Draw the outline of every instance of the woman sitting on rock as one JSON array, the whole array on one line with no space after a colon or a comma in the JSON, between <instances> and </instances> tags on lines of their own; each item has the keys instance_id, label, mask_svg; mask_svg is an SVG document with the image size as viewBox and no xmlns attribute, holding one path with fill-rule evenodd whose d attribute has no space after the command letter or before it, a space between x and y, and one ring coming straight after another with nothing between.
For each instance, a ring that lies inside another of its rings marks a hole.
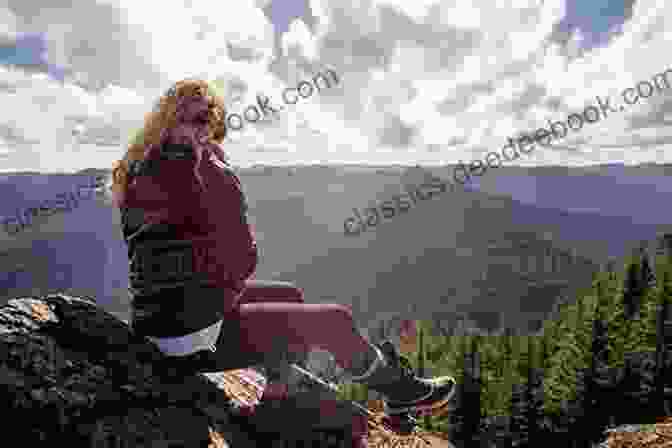
<instances>
[{"instance_id":1,"label":"woman sitting on rock","mask_svg":"<svg viewBox=\"0 0 672 448\"><path fill-rule=\"evenodd\" d=\"M228 163L220 145L226 135L224 103L204 80L188 79L176 83L158 102L153 111L146 116L143 130L130 145L124 158L116 162L112 172L114 205L120 209L123 235L128 246L133 331L155 343L162 352L191 373L220 371L295 362L313 348L329 351L355 381L365 384L385 397L386 410L391 414L412 411L430 411L444 405L454 392L455 381L450 377L428 379L418 378L389 342L377 346L367 341L355 327L350 308L339 304L304 304L301 290L288 283L250 280L258 261L258 251L247 218L247 208L240 181Z\"/></svg>"}]
</instances>

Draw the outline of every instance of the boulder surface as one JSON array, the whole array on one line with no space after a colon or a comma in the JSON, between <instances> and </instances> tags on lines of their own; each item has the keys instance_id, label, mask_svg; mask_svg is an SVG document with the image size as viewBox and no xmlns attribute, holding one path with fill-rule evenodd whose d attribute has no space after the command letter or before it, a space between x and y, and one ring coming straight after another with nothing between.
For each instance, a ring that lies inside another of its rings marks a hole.
<instances>
[{"instance_id":1,"label":"boulder surface","mask_svg":"<svg viewBox=\"0 0 672 448\"><path fill-rule=\"evenodd\" d=\"M133 334L128 325L100 307L92 299L53 294L48 296L13 299L0 308L0 398L7 411L3 419L3 446L54 446L54 442L70 447L202 447L321 446L355 446L366 443L361 434L367 420L355 415L348 403L306 392L282 402L259 404L257 392L263 384L248 389L234 381L240 371L209 374L176 375L169 362L152 343Z\"/></svg>"}]
</instances>

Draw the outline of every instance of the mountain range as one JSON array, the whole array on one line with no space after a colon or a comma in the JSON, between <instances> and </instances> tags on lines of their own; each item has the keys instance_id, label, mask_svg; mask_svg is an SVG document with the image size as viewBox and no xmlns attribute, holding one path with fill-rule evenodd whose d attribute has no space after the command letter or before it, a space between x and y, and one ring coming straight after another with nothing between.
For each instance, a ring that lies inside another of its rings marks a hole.
<instances>
[{"instance_id":1,"label":"mountain range","mask_svg":"<svg viewBox=\"0 0 672 448\"><path fill-rule=\"evenodd\" d=\"M352 305L357 322L368 332L396 318L434 318L452 329L461 320L491 332L505 325L532 331L560 299L589 284L593 273L609 260L622 258L644 242L671 230L672 209L663 206L672 191L669 165L606 165L583 167L499 167L465 186L418 204L410 210L356 237L344 236L344 222L356 209L363 209L403 192L403 186L420 185L429 174L452 180L452 167L319 165L278 167L256 166L238 170L249 205L249 216L262 254L256 278L289 280L303 288L308 302L336 302ZM119 212L112 207L108 192L101 188L93 199L83 200L73 211L37 218L33 225L13 237L0 228L0 300L60 291L73 295L94 297L109 311L125 320L129 314L127 255L119 224ZM68 192L92 176L109 174L109 170L90 169L71 174L15 173L0 175L0 218Z\"/></svg>"}]
</instances>

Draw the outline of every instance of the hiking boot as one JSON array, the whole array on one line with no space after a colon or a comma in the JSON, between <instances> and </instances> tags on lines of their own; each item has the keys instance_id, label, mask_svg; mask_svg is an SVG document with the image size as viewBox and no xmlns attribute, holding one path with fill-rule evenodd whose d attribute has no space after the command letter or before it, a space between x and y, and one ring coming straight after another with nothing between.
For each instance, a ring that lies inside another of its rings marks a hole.
<instances>
[{"instance_id":1,"label":"hiking boot","mask_svg":"<svg viewBox=\"0 0 672 448\"><path fill-rule=\"evenodd\" d=\"M447 376L432 378L420 378L416 376L408 360L399 354L390 340L372 347L380 354L365 374L352 378L352 381L361 383L383 395L384 409L388 415L394 415L408 413L430 414L444 407L453 396L456 389L456 382L453 377Z\"/></svg>"}]
</instances>

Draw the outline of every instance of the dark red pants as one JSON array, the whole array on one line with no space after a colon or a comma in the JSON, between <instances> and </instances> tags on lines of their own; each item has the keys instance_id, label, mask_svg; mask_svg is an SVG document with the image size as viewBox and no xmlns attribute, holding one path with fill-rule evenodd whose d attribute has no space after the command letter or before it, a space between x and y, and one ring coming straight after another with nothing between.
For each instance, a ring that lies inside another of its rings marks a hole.
<instances>
[{"instance_id":1,"label":"dark red pants","mask_svg":"<svg viewBox=\"0 0 672 448\"><path fill-rule=\"evenodd\" d=\"M352 354L365 352L369 344L355 327L350 307L337 304L308 304L304 302L302 290L288 282L249 280L246 289L242 292L237 309L225 315L221 333L216 345L217 351L211 355L217 365L212 367L218 370L239 369L298 356L314 348L330 352L341 367L346 369L351 366Z\"/></svg>"},{"instance_id":2,"label":"dark red pants","mask_svg":"<svg viewBox=\"0 0 672 448\"><path fill-rule=\"evenodd\" d=\"M350 308L346 306L335 304L308 304L304 302L302 290L287 282L267 281L248 281L247 286L240 297L237 309L225 316L215 353L207 352L205 363L199 365L198 371L218 371L281 363L287 360L300 360L312 347L330 352L341 367L349 368L353 354L367 349L368 343L355 327ZM365 416L353 413L351 421L344 425L351 434L353 448L366 447L367 421ZM321 399L313 417L320 421L334 419L340 404L337 400Z\"/></svg>"}]
</instances>

